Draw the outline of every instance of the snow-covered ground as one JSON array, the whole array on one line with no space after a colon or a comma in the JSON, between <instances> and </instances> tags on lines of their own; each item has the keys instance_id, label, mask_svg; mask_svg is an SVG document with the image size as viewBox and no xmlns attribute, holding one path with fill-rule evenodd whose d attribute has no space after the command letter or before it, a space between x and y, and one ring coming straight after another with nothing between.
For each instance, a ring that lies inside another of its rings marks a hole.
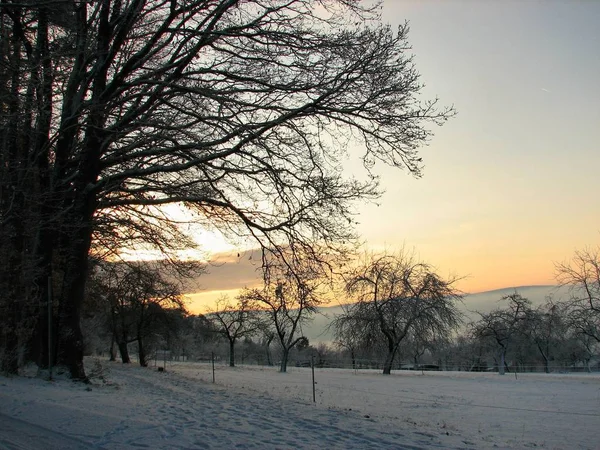
<instances>
[{"instance_id":1,"label":"snow-covered ground","mask_svg":"<svg viewBox=\"0 0 600 450\"><path fill-rule=\"evenodd\" d=\"M61 379L50 383L36 378L0 378L0 449L102 449L167 448L171 449L292 448L374 448L397 449L437 448L523 448L600 449L600 375L558 374L501 375L486 373L434 372L399 372L387 377L375 372L334 369L315 369L316 404L312 403L311 368L290 368L287 374L278 373L276 368L248 366L233 368L217 366L213 385L210 363L172 363L165 372L103 361L106 384L96 377L91 387Z\"/></svg>"}]
</instances>

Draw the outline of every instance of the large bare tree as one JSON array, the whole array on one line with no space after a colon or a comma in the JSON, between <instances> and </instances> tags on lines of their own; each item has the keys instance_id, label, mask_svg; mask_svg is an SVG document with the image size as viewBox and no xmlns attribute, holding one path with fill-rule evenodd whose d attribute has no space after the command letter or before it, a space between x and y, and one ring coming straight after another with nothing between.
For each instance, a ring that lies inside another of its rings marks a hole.
<instances>
[{"instance_id":1,"label":"large bare tree","mask_svg":"<svg viewBox=\"0 0 600 450\"><path fill-rule=\"evenodd\" d=\"M377 23L377 9L355 0L124 0L23 2L5 0L0 3L1 60L6 63L0 82L0 125L2 129L1 227L3 235L12 238L2 251L2 266L13 271L6 276L18 285L34 286L31 305L42 305L49 275L61 289L54 297L59 309L59 355L74 379L85 379L82 332L79 323L88 267L88 256L100 224L116 236L135 236L138 221L161 222L160 205L181 203L194 212L197 223L253 238L262 247L265 264L271 256L285 258L290 249L310 253L316 241L332 250L353 238L353 202L374 198L381 192L371 169L377 161L421 175L421 161L416 149L431 137L431 124L441 124L454 112L419 98L421 87L407 40L408 25L395 30ZM15 334L23 315L32 316L22 304L20 289L1 289L7 323L3 327L4 355L13 355L19 339ZM369 176L361 180L343 176L343 161L357 149ZM9 357L5 369L15 371L16 366ZM151 234L140 239L153 245ZM45 322L41 311L38 326Z\"/></svg>"},{"instance_id":2,"label":"large bare tree","mask_svg":"<svg viewBox=\"0 0 600 450\"><path fill-rule=\"evenodd\" d=\"M356 302L348 307L345 320L351 321L355 329L366 331L375 328L385 344L387 352L383 367L383 374L390 374L393 364L401 343L411 332L425 340L446 336L461 323L461 315L455 303L463 296L454 286L456 278L444 279L437 274L430 265L417 260L412 254L403 251L396 254L374 254L366 255L363 261L347 275L346 289L348 296Z\"/></svg>"}]
</instances>

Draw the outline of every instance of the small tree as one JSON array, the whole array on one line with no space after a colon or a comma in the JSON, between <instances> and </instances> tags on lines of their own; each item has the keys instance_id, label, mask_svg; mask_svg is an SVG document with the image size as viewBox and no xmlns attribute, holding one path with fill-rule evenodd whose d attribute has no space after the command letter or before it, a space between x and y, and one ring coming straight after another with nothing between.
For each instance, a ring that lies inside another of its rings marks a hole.
<instances>
[{"instance_id":1,"label":"small tree","mask_svg":"<svg viewBox=\"0 0 600 450\"><path fill-rule=\"evenodd\" d=\"M266 359L266 363L269 367L273 365L270 346L274 339L276 334L274 330L272 325L267 317L264 316L265 320L259 320L259 328L260 342L265 354Z\"/></svg>"},{"instance_id":2,"label":"small tree","mask_svg":"<svg viewBox=\"0 0 600 450\"><path fill-rule=\"evenodd\" d=\"M278 342L282 352L280 366L280 372L286 372L290 351L305 338L302 331L302 325L308 321L322 302L318 292L320 283L316 276L306 269L300 274L288 267L279 271L275 282L267 281L263 289L247 289L240 297L249 301L259 309L263 309L273 327Z\"/></svg>"},{"instance_id":3,"label":"small tree","mask_svg":"<svg viewBox=\"0 0 600 450\"><path fill-rule=\"evenodd\" d=\"M258 330L259 326L257 311L253 309L253 304L248 298L238 297L237 303L232 304L227 296L223 296L217 301L216 310L210 314L214 324L215 328L219 334L226 338L229 344L229 363L230 367L235 367L235 344L241 338L248 337L253 334Z\"/></svg>"},{"instance_id":4,"label":"small tree","mask_svg":"<svg viewBox=\"0 0 600 450\"><path fill-rule=\"evenodd\" d=\"M347 275L346 290L348 295L356 301L346 312L347 320L351 320L359 330L377 329L386 345L387 353L383 368L383 374L390 374L393 363L401 343L412 331L427 336L446 336L461 323L461 314L456 306L456 301L461 299L462 295L454 286L456 278L445 280L435 273L430 265L415 260L414 256L402 252L398 254L369 255L365 262Z\"/></svg>"},{"instance_id":5,"label":"small tree","mask_svg":"<svg viewBox=\"0 0 600 450\"><path fill-rule=\"evenodd\" d=\"M376 321L369 321L363 320L362 316L350 312L354 305L342 305L343 313L335 316L330 324L335 338L334 344L339 348L346 350L349 354L353 370L357 368L358 358L367 355L372 357L374 352L380 351L381 336L381 332Z\"/></svg>"},{"instance_id":6,"label":"small tree","mask_svg":"<svg viewBox=\"0 0 600 450\"><path fill-rule=\"evenodd\" d=\"M564 318L568 315L566 305L554 301L549 296L544 304L535 309L531 313L527 329L530 337L543 360L545 374L550 372L549 362L555 352L562 341L564 341L567 329Z\"/></svg>"},{"instance_id":7,"label":"small tree","mask_svg":"<svg viewBox=\"0 0 600 450\"><path fill-rule=\"evenodd\" d=\"M508 302L508 307L503 309L499 308L487 314L479 313L480 317L479 321L473 325L473 331L474 335L480 338L489 338L493 340L497 346L499 357L498 370L501 375L505 374L506 370L506 355L511 343L516 337L519 332L524 321L530 320L531 316L531 302L516 292L515 293L505 296L500 300Z\"/></svg>"},{"instance_id":8,"label":"small tree","mask_svg":"<svg viewBox=\"0 0 600 450\"><path fill-rule=\"evenodd\" d=\"M146 366L153 336L162 332L167 328L173 328L174 323L166 312L170 309L176 309L185 312L180 287L174 282L167 279L160 269L167 270L160 264L153 265L149 262L129 262L125 263L104 263L100 265L94 276L98 278L94 284L102 286L105 301L110 315L110 320L113 336L117 343L123 363L130 363L128 344L137 342L140 365Z\"/></svg>"}]
</instances>

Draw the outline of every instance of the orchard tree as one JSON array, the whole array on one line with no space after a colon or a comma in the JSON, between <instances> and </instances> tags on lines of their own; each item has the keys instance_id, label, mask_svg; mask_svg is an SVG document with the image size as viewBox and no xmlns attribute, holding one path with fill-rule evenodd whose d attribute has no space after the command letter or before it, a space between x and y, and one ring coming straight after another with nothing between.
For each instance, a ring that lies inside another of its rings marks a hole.
<instances>
[{"instance_id":1,"label":"orchard tree","mask_svg":"<svg viewBox=\"0 0 600 450\"><path fill-rule=\"evenodd\" d=\"M569 310L569 317L571 325L580 333L588 336L600 344L600 248L591 249L576 251L571 261L562 263L556 264L557 280L562 286L566 286L570 289Z\"/></svg>"},{"instance_id":2,"label":"orchard tree","mask_svg":"<svg viewBox=\"0 0 600 450\"><path fill-rule=\"evenodd\" d=\"M439 276L430 265L416 260L414 256L404 251L397 254L373 254L365 256L365 260L347 274L346 289L348 296L356 302L348 307L345 320L351 320L357 330L369 330L375 327L385 344L387 352L383 368L383 374L390 374L396 356L402 342L411 332L429 338L435 336L447 336L461 324L461 314L455 304L462 299L462 295L454 286L456 278L445 279Z\"/></svg>"},{"instance_id":3,"label":"orchard tree","mask_svg":"<svg viewBox=\"0 0 600 450\"><path fill-rule=\"evenodd\" d=\"M350 357L353 370L357 368L357 359L366 355L373 358L373 353L379 350L382 336L380 330L376 321L367 321L357 314L352 314L353 305L342 305L343 313L335 316L330 324L332 330L335 338L334 342L337 347L348 352Z\"/></svg>"},{"instance_id":4,"label":"orchard tree","mask_svg":"<svg viewBox=\"0 0 600 450\"><path fill-rule=\"evenodd\" d=\"M272 324L268 318L269 317L262 316L259 322L258 332L260 339L261 346L265 352L266 362L267 366L272 366L273 364L271 352L271 344L275 338L276 334Z\"/></svg>"},{"instance_id":5,"label":"orchard tree","mask_svg":"<svg viewBox=\"0 0 600 450\"><path fill-rule=\"evenodd\" d=\"M506 371L506 356L511 345L523 332L525 323L530 323L531 317L531 302L527 299L523 297L515 291L515 293L502 297L501 301L509 302L505 308L498 308L486 314L479 313L481 319L472 325L474 335L479 338L489 338L495 343L498 353L499 359L498 366L499 374L504 375Z\"/></svg>"},{"instance_id":6,"label":"orchard tree","mask_svg":"<svg viewBox=\"0 0 600 450\"><path fill-rule=\"evenodd\" d=\"M558 353L565 340L568 333L567 321L565 320L568 316L568 306L564 303L554 301L551 297L547 297L544 303L531 311L526 333L533 342L543 360L545 374L550 372L549 363Z\"/></svg>"},{"instance_id":7,"label":"orchard tree","mask_svg":"<svg viewBox=\"0 0 600 450\"><path fill-rule=\"evenodd\" d=\"M422 163L416 149L430 138L432 125L441 124L455 112L419 97L422 86L409 49L407 24L395 30L378 23L378 9L369 2L341 0L266 0L261 2L232 0L125 0L22 2L7 0L0 4L2 72L0 76L0 232L4 238L0 247L3 369L15 373L19 342L28 338L18 331L35 323L43 337L44 308L38 308L48 299L48 277L61 289L53 294L60 313L58 340L60 362L68 367L73 378L85 380L80 320L91 248L104 240L101 230L119 239L133 236L146 245L155 246L153 235L139 230L140 222L162 230L171 219L160 212L163 205L178 203L189 209L197 223L255 240L263 251L263 264L297 249L309 254L317 242L333 252L354 236L353 204L379 196L378 180L370 171L377 161L421 175ZM361 181L344 175L343 164L350 152L358 152L369 175Z\"/></svg>"},{"instance_id":8,"label":"orchard tree","mask_svg":"<svg viewBox=\"0 0 600 450\"><path fill-rule=\"evenodd\" d=\"M101 265L96 275L99 280L95 283L103 286L104 300L110 313L110 321L113 335L118 346L123 364L131 362L128 349L128 345L133 342L137 343L139 360L140 365L147 366L149 350L152 346L154 337L161 334L165 336L165 328L170 329L174 332L174 315L168 312L175 309L181 313L185 313L182 293L177 283L166 279L164 267L161 274L161 265L152 267L151 262L124 262Z\"/></svg>"},{"instance_id":9,"label":"orchard tree","mask_svg":"<svg viewBox=\"0 0 600 450\"><path fill-rule=\"evenodd\" d=\"M241 294L240 298L251 303L255 308L263 311L272 327L281 350L280 372L286 373L291 350L306 339L303 334L302 326L317 312L317 307L323 303L321 288L323 282L311 269L311 264L306 264L301 268L281 267L271 273L272 278L266 282L262 289L247 289Z\"/></svg>"},{"instance_id":10,"label":"orchard tree","mask_svg":"<svg viewBox=\"0 0 600 450\"><path fill-rule=\"evenodd\" d=\"M247 298L239 296L236 303L231 303L227 296L222 296L217 300L216 309L208 314L212 320L215 328L220 335L227 339L229 346L229 363L230 367L235 367L235 344L239 339L249 337L257 332L260 328L260 318L258 312L254 308L254 304Z\"/></svg>"}]
</instances>

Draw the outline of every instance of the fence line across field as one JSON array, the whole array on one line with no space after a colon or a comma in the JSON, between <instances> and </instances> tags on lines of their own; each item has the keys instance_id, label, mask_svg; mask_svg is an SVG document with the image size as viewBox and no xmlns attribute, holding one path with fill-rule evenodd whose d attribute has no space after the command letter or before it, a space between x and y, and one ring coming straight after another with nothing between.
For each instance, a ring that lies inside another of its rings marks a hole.
<instances>
[{"instance_id":1,"label":"fence line across field","mask_svg":"<svg viewBox=\"0 0 600 450\"><path fill-rule=\"evenodd\" d=\"M528 408L516 406L505 406L477 403L471 403L438 399L433 400L392 392L381 392L346 386L342 384L323 384L319 379L319 372L327 369L330 378L336 374L327 367L317 367L313 364L310 368L293 366L288 369L291 374L305 374L306 376L299 380L294 378L293 384L306 386L311 388L307 394L306 401L317 402L317 384L321 391L328 390L338 390L349 393L355 392L385 397L393 397L407 404L421 405L425 403L435 405L457 406L470 408L474 407L488 409L549 414L557 414L575 416L600 417L600 413L540 409ZM267 378L248 374L247 368L258 368L262 370L256 374L278 371L277 366L250 364L231 367L223 361L213 361L187 362L172 362L170 367L191 367L206 368L208 379L203 381L210 381L212 372L212 382L225 386L229 385L218 378L218 373L226 371L229 379L235 379L235 383L229 383L230 386L243 386L245 380L263 381L268 382ZM364 375L374 375L378 373L371 369L351 370L357 376ZM334 368L340 370L340 374L349 370L339 367ZM415 373L421 371L408 371L403 370L395 372ZM280 381L285 384L285 373ZM547 375L538 372L537 375ZM504 377L510 377L509 373ZM344 377L338 380L343 381Z\"/></svg>"},{"instance_id":2,"label":"fence line across field","mask_svg":"<svg viewBox=\"0 0 600 450\"><path fill-rule=\"evenodd\" d=\"M475 362L469 365L461 361L446 360L443 364L399 362L395 362L392 367L392 371L413 371L417 372L438 371L481 372L493 373L498 371L498 364ZM291 361L288 365L288 371L297 368L310 368L312 363L316 369L326 368L331 369L344 369L358 372L363 371L382 370L385 363L380 359L355 359L353 363L345 359L316 359L306 359ZM551 364L547 365L550 373L593 373L600 372L600 364L595 364L590 366L570 364ZM546 367L538 362L522 362L509 364L506 369L506 374L539 373L544 373ZM210 362L213 357L216 365L229 365L229 360L215 353L213 355L209 354L199 356L195 361L202 362ZM263 367L279 367L279 360L270 365L250 361L243 362L236 361L236 365L241 365Z\"/></svg>"}]
</instances>

